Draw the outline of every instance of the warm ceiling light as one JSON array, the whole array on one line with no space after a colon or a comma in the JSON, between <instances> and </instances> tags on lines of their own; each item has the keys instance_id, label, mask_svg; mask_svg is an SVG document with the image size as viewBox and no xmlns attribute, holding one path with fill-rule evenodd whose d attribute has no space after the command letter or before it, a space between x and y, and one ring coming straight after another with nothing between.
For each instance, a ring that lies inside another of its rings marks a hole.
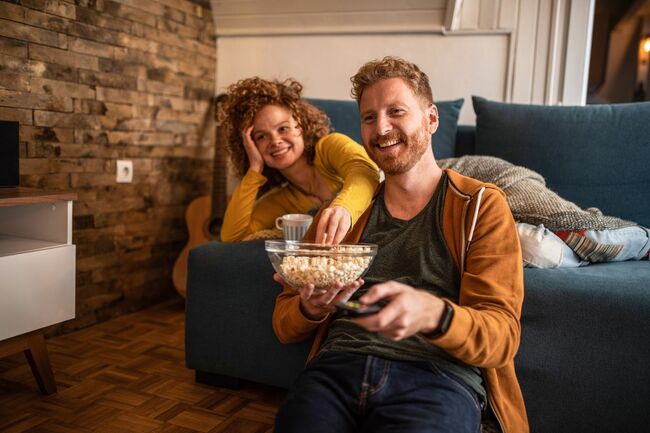
<instances>
[{"instance_id":1,"label":"warm ceiling light","mask_svg":"<svg viewBox=\"0 0 650 433\"><path fill-rule=\"evenodd\" d=\"M650 53L650 36L646 36L648 37L645 37L642 43L642 48L644 52L649 53Z\"/></svg>"}]
</instances>

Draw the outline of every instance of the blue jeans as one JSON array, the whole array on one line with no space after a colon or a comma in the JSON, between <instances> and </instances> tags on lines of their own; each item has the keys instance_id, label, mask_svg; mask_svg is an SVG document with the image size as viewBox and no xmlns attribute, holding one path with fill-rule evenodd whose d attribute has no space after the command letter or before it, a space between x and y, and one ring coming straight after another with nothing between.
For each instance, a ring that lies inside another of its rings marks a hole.
<instances>
[{"instance_id":1,"label":"blue jeans","mask_svg":"<svg viewBox=\"0 0 650 433\"><path fill-rule=\"evenodd\" d=\"M339 352L324 352L312 361L298 377L276 417L275 433L381 433L386 432L399 433L476 433L480 432L481 411L477 394L470 388L456 379L438 371L426 362L412 362L392 361L372 356Z\"/></svg>"}]
</instances>

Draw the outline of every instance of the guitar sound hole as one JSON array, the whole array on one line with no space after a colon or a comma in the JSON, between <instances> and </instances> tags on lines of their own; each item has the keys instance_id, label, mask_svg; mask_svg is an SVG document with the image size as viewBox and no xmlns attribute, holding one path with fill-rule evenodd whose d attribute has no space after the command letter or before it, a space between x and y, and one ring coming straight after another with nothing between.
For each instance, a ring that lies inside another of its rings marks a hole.
<instances>
[{"instance_id":1,"label":"guitar sound hole","mask_svg":"<svg viewBox=\"0 0 650 433\"><path fill-rule=\"evenodd\" d=\"M213 218L215 219L211 219L208 225L208 230L210 234L211 234L213 238L218 239L219 237L222 224L222 218Z\"/></svg>"}]
</instances>

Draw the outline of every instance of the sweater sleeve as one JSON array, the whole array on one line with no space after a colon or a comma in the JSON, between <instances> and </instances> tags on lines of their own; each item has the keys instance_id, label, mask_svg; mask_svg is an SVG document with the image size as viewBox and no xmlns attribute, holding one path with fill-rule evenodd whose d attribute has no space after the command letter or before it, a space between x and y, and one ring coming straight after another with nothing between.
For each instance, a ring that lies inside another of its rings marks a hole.
<instances>
[{"instance_id":1,"label":"sweater sleeve","mask_svg":"<svg viewBox=\"0 0 650 433\"><path fill-rule=\"evenodd\" d=\"M239 184L233 192L225 213L223 223L221 230L221 240L224 242L233 242L242 240L247 235L256 231L252 224L252 217L259 189L267 182L267 178L260 173L250 169L244 176Z\"/></svg>"},{"instance_id":2,"label":"sweater sleeve","mask_svg":"<svg viewBox=\"0 0 650 433\"><path fill-rule=\"evenodd\" d=\"M275 334L282 343L293 343L305 340L314 334L318 326L326 320L328 316L318 321L311 320L304 316L300 308L300 296L297 291L284 286L284 290L277 296L272 318L272 324Z\"/></svg>"},{"instance_id":3,"label":"sweater sleeve","mask_svg":"<svg viewBox=\"0 0 650 433\"><path fill-rule=\"evenodd\" d=\"M321 140L317 146L317 153L320 158L320 162L325 170L334 174L343 180L343 184L336 198L332 201L331 206L339 205L344 207L350 212L353 226L370 203L379 181L379 170L375 163L369 158L363 146L343 134L333 133Z\"/></svg>"},{"instance_id":4,"label":"sweater sleeve","mask_svg":"<svg viewBox=\"0 0 650 433\"><path fill-rule=\"evenodd\" d=\"M277 207L273 200L268 198L268 194L258 201L257 196L258 191L266 182L266 178L262 174L250 169L244 176L233 192L225 214L223 218L223 224L221 228L221 240L224 242L233 242L240 241L250 234L260 230L272 228L275 222L275 215L282 215L282 209L274 209ZM263 206L260 206L263 200L265 202Z\"/></svg>"},{"instance_id":5,"label":"sweater sleeve","mask_svg":"<svg viewBox=\"0 0 650 433\"><path fill-rule=\"evenodd\" d=\"M221 234L221 240L226 243L240 241L249 235L261 230L271 229L275 227L275 219L287 213L306 213L309 208L302 203L284 187L275 187L258 199L257 195L259 190L267 181L266 177L255 171L249 170L243 178L233 193L225 213Z\"/></svg>"},{"instance_id":6,"label":"sweater sleeve","mask_svg":"<svg viewBox=\"0 0 650 433\"><path fill-rule=\"evenodd\" d=\"M448 331L440 337L432 339L433 343L444 349L453 356L467 364L483 368L497 368L505 365L513 360L519 346L520 334L520 319L523 297L523 270L520 246L514 220L508 206L504 195L497 189L487 188L480 207L473 238L467 252L464 271L461 277L459 306L445 299L454 309L454 315ZM473 215L473 208L468 214Z\"/></svg>"}]
</instances>

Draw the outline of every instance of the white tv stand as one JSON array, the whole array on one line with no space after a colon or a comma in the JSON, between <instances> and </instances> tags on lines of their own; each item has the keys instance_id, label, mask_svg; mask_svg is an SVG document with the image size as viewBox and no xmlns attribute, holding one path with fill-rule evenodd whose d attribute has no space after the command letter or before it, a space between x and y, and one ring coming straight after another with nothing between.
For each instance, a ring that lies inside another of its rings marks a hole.
<instances>
[{"instance_id":1,"label":"white tv stand","mask_svg":"<svg viewBox=\"0 0 650 433\"><path fill-rule=\"evenodd\" d=\"M46 327L75 317L75 246L72 242L72 203L77 194L45 191L19 187L15 188L0 188L0 357L24 351L41 392L49 395L57 391L43 334Z\"/></svg>"}]
</instances>

